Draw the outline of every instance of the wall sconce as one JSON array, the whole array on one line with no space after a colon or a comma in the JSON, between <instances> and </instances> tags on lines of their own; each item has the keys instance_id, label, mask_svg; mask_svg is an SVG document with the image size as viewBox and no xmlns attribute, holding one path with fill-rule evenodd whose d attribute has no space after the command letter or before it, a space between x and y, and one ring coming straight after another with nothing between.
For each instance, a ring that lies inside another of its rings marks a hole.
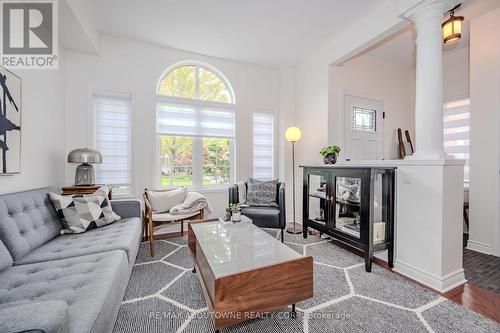
<instances>
[{"instance_id":1,"label":"wall sconce","mask_svg":"<svg viewBox=\"0 0 500 333\"><path fill-rule=\"evenodd\" d=\"M462 23L464 20L464 16L460 16L454 17L454 11L460 8L461 4L459 4L447 12L449 12L450 16L446 21L442 23L443 40L444 44L448 45L457 42L461 38L462 32Z\"/></svg>"}]
</instances>

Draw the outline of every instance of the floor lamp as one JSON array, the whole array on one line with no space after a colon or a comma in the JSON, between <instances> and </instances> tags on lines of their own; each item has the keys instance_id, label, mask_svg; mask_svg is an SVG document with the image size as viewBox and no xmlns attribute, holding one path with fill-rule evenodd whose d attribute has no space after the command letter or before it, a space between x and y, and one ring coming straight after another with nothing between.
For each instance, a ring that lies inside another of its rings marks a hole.
<instances>
[{"instance_id":1,"label":"floor lamp","mask_svg":"<svg viewBox=\"0 0 500 333\"><path fill-rule=\"evenodd\" d=\"M301 132L299 128L295 127L289 127L285 133L285 137L287 141L292 143L292 195L293 217L293 227L289 227L285 230L289 233L294 234L298 234L302 232L302 230L297 228L296 229L295 206L295 142L299 141L301 137Z\"/></svg>"}]
</instances>

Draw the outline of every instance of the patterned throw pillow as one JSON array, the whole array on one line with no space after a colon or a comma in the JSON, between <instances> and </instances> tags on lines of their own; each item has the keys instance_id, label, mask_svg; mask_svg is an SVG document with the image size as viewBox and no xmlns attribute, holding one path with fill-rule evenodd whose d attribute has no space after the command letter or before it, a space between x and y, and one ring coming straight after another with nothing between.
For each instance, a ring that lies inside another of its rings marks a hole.
<instances>
[{"instance_id":1,"label":"patterned throw pillow","mask_svg":"<svg viewBox=\"0 0 500 333\"><path fill-rule=\"evenodd\" d=\"M266 181L262 181L251 178L249 178L247 182L248 187L246 196L246 203L251 206L267 206L278 207L276 202L277 190L277 180Z\"/></svg>"},{"instance_id":2,"label":"patterned throw pillow","mask_svg":"<svg viewBox=\"0 0 500 333\"><path fill-rule=\"evenodd\" d=\"M58 215L61 220L63 227L62 233L82 233L93 228L105 226L122 218L113 212L108 199L109 190L106 186L102 186L95 193L88 195L83 195L79 194L71 196L64 196L49 192L49 196L56 209Z\"/></svg>"}]
</instances>

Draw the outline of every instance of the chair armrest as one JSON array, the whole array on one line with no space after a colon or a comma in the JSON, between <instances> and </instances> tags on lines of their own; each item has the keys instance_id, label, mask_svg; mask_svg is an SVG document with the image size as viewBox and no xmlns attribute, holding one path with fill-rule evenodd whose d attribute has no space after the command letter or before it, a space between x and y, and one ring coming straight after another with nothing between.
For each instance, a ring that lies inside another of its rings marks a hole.
<instances>
[{"instance_id":1,"label":"chair armrest","mask_svg":"<svg viewBox=\"0 0 500 333\"><path fill-rule=\"evenodd\" d=\"M131 200L112 200L110 201L113 211L121 217L124 218L138 217L139 219L141 216L141 202L137 199L133 199Z\"/></svg>"},{"instance_id":2,"label":"chair armrest","mask_svg":"<svg viewBox=\"0 0 500 333\"><path fill-rule=\"evenodd\" d=\"M279 196L278 204L280 212L280 226L283 228L287 227L286 226L286 220L285 193L285 183L281 181L278 191L278 198Z\"/></svg>"},{"instance_id":3,"label":"chair armrest","mask_svg":"<svg viewBox=\"0 0 500 333\"><path fill-rule=\"evenodd\" d=\"M235 184L234 184L230 186L228 190L229 192L229 204L236 203L240 202L239 201L238 186Z\"/></svg>"},{"instance_id":4,"label":"chair armrest","mask_svg":"<svg viewBox=\"0 0 500 333\"><path fill-rule=\"evenodd\" d=\"M66 333L70 332L70 326L68 310L68 306L66 302L62 301L40 301L21 304L16 304L11 306L7 305L0 309L0 332L29 332L52 333Z\"/></svg>"}]
</instances>

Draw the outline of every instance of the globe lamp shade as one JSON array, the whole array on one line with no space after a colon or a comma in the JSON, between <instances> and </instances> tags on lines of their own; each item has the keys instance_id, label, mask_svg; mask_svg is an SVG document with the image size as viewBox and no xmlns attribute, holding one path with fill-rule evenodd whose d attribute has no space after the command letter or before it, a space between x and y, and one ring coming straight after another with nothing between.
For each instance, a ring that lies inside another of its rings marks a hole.
<instances>
[{"instance_id":1,"label":"globe lamp shade","mask_svg":"<svg viewBox=\"0 0 500 333\"><path fill-rule=\"evenodd\" d=\"M302 134L301 133L300 129L296 127L290 127L286 130L285 135L285 137L287 141L292 142L296 142L300 140Z\"/></svg>"}]
</instances>

